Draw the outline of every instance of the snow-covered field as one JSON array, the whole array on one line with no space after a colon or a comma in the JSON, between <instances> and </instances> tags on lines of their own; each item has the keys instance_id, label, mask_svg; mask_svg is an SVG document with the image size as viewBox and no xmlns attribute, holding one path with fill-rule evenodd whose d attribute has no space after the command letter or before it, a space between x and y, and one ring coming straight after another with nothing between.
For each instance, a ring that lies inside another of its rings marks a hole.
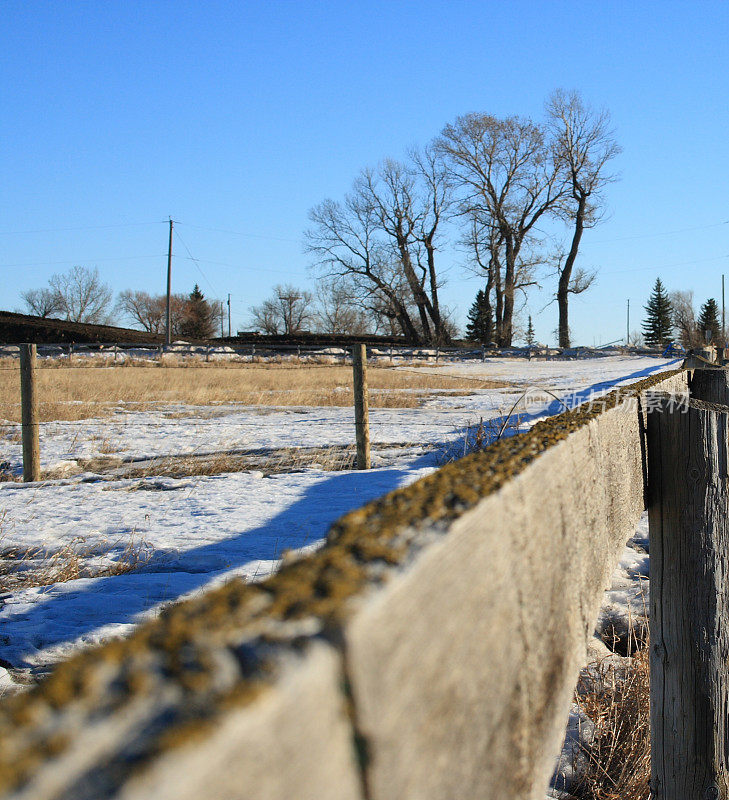
<instances>
[{"instance_id":1,"label":"snow-covered field","mask_svg":"<svg viewBox=\"0 0 729 800\"><path fill-rule=\"evenodd\" d=\"M78 471L78 459L109 458L134 461L153 457L348 445L354 441L353 410L346 408L207 406L194 407L166 404L141 413L120 405L110 419L44 423L41 427L41 454L43 469L69 469L68 477L39 484L0 483L0 548L4 551L42 548L47 555L76 553L81 569L93 572L124 559L131 549L140 560L135 571L101 577L83 577L0 594L0 687L38 675L78 647L128 632L136 622L168 603L237 574L253 581L274 571L283 551L317 547L330 525L340 514L433 471L444 458L461 453L466 429L484 419L497 431L520 396L531 387L551 391L572 406L619 385L676 365L675 361L653 358L613 357L578 361L533 361L494 359L481 363L448 363L435 367L401 367L474 379L473 394L434 393L417 409L370 409L374 469L367 472L325 470L315 464L293 472L246 471L177 479L154 476L129 478ZM547 396L541 407L518 408L505 432L526 429L542 416L560 412L564 404ZM17 426L8 424L0 446L0 462L17 473L22 461ZM484 389L479 382L486 379L508 382L509 388Z\"/></svg>"}]
</instances>

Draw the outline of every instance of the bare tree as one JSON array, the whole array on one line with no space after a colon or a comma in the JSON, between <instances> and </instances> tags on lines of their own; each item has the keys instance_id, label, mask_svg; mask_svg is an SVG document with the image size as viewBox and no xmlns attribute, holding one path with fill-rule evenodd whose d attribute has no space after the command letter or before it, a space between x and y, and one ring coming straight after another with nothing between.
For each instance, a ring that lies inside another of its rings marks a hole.
<instances>
[{"instance_id":1,"label":"bare tree","mask_svg":"<svg viewBox=\"0 0 729 800\"><path fill-rule=\"evenodd\" d=\"M266 334L278 334L282 332L282 322L278 315L275 300L267 299L261 305L250 308L254 328L255 327L259 329Z\"/></svg>"},{"instance_id":2,"label":"bare tree","mask_svg":"<svg viewBox=\"0 0 729 800\"><path fill-rule=\"evenodd\" d=\"M162 334L166 328L166 295L151 295L145 291L125 290L119 294L116 309L128 319L134 327L139 327L148 332L155 334ZM190 312L190 295L172 294L170 298L171 321L172 333L176 336L191 336L189 320ZM205 300L210 310L210 316L215 332L219 329L222 312L220 300Z\"/></svg>"},{"instance_id":3,"label":"bare tree","mask_svg":"<svg viewBox=\"0 0 729 800\"><path fill-rule=\"evenodd\" d=\"M692 291L688 290L676 290L668 293L673 315L673 321L682 345L687 348L703 347L703 336L698 326Z\"/></svg>"},{"instance_id":4,"label":"bare tree","mask_svg":"<svg viewBox=\"0 0 729 800\"><path fill-rule=\"evenodd\" d=\"M305 233L307 251L315 255L325 277L348 277L361 303L375 313L383 313L391 320L396 320L401 332L412 341L447 342L451 337L442 315L438 293L441 286L435 265L441 227L451 208L451 189L447 170L434 148L428 147L421 151L413 151L406 163L387 159L375 170L363 170L355 181L352 193L341 204L326 200L309 213L315 227Z\"/></svg>"},{"instance_id":5,"label":"bare tree","mask_svg":"<svg viewBox=\"0 0 729 800\"><path fill-rule=\"evenodd\" d=\"M59 298L55 292L48 288L28 290L20 294L25 304L27 313L33 315L44 318L51 317L62 313L62 305Z\"/></svg>"},{"instance_id":6,"label":"bare tree","mask_svg":"<svg viewBox=\"0 0 729 800\"><path fill-rule=\"evenodd\" d=\"M163 332L165 324L166 308L166 301L164 296L152 296L145 291L126 290L121 292L117 300L117 309L128 318L131 319L133 325L139 326L145 331L156 334Z\"/></svg>"},{"instance_id":7,"label":"bare tree","mask_svg":"<svg viewBox=\"0 0 729 800\"><path fill-rule=\"evenodd\" d=\"M455 123L445 127L437 143L438 149L447 159L461 193L462 214L477 226L471 229L471 241L478 241L482 254L477 257L486 265L487 275L493 273L492 284L497 294L497 303L502 303L496 314L498 343L505 347L512 343L515 296L519 283L519 274L525 261L533 264L533 253L525 260L524 255L535 238L535 225L546 215L554 212L565 191L564 175L548 146L543 128L529 120L516 117L501 119L485 114L470 114L456 119Z\"/></svg>"},{"instance_id":8,"label":"bare tree","mask_svg":"<svg viewBox=\"0 0 729 800\"><path fill-rule=\"evenodd\" d=\"M635 330L631 332L628 344L632 347L645 347L645 340L642 332L638 330Z\"/></svg>"},{"instance_id":9,"label":"bare tree","mask_svg":"<svg viewBox=\"0 0 729 800\"><path fill-rule=\"evenodd\" d=\"M411 317L409 289L396 254L380 237L379 218L375 209L355 184L355 191L346 196L342 203L326 200L311 210L309 216L315 226L305 232L305 248L316 257L318 266L326 279L345 279L350 282L359 303L378 318L382 316L397 323L398 328L410 341L421 342L421 335Z\"/></svg>"},{"instance_id":10,"label":"bare tree","mask_svg":"<svg viewBox=\"0 0 729 800\"><path fill-rule=\"evenodd\" d=\"M570 347L568 312L569 295L586 291L593 282L584 271L580 276L572 275L584 230L600 222L601 190L609 183L616 179L614 175L607 172L607 163L621 152L620 146L615 142L614 133L610 126L610 117L607 111L595 111L585 103L577 92L565 92L559 88L547 101L546 108L555 160L562 166L568 188L563 210L574 226L569 249L558 270L558 285L556 297L559 311L559 347Z\"/></svg>"},{"instance_id":11,"label":"bare tree","mask_svg":"<svg viewBox=\"0 0 729 800\"><path fill-rule=\"evenodd\" d=\"M505 293L504 289L503 256L504 239L497 226L489 222L483 222L478 213L468 213L469 225L461 242L467 248L470 268L478 274L484 274L486 277L484 313L491 314L494 321L494 339L499 343L507 341L504 322ZM517 298L521 296L522 306L526 303L526 292L529 287L539 286L537 279L537 268L545 262L545 257L538 249L536 243L528 240L523 246L517 259L513 276L513 302L510 322L512 340L517 334Z\"/></svg>"},{"instance_id":12,"label":"bare tree","mask_svg":"<svg viewBox=\"0 0 729 800\"><path fill-rule=\"evenodd\" d=\"M276 334L276 333L293 334L301 332L314 321L313 297L310 292L298 289L290 285L279 285L274 288L274 296L266 300L259 306L251 308L254 324L267 333Z\"/></svg>"},{"instance_id":13,"label":"bare tree","mask_svg":"<svg viewBox=\"0 0 729 800\"><path fill-rule=\"evenodd\" d=\"M352 287L341 280L321 281L317 294L318 298L318 309L316 315L317 327L322 333L339 334L360 334L367 333L372 326L368 315L357 300L356 295Z\"/></svg>"},{"instance_id":14,"label":"bare tree","mask_svg":"<svg viewBox=\"0 0 729 800\"><path fill-rule=\"evenodd\" d=\"M96 324L108 324L112 317L109 307L112 299L112 292L109 286L101 281L97 267L92 270L81 266L75 266L65 273L53 275L49 281L50 291L57 297L61 313L65 319L77 322Z\"/></svg>"}]
</instances>

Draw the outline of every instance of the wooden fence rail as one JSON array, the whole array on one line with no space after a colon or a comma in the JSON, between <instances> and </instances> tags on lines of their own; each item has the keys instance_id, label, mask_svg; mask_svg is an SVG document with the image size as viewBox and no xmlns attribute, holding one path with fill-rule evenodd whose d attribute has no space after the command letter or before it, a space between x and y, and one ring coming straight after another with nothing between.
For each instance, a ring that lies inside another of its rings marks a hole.
<instances>
[{"instance_id":1,"label":"wooden fence rail","mask_svg":"<svg viewBox=\"0 0 729 800\"><path fill-rule=\"evenodd\" d=\"M571 698L608 580L645 507L645 416L634 400L647 390L686 393L686 372L655 376L609 395L604 401L538 423L530 431L448 465L425 478L347 515L333 526L323 549L287 565L261 585L234 582L171 608L128 638L73 657L36 688L0 705L0 793L15 800L110 797L197 800L202 796L259 800L450 800L454 798L542 800L562 742Z\"/></svg>"}]
</instances>

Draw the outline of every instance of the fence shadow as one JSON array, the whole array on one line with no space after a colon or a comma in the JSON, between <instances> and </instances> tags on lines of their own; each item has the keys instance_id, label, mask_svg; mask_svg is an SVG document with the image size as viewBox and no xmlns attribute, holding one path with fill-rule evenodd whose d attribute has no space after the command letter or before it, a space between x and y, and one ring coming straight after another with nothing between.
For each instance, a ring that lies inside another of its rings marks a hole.
<instances>
[{"instance_id":1,"label":"fence shadow","mask_svg":"<svg viewBox=\"0 0 729 800\"><path fill-rule=\"evenodd\" d=\"M403 468L380 469L367 472L330 473L308 486L300 498L260 526L234 532L227 539L181 552L157 550L139 571L111 577L80 580L52 586L44 597L26 609L0 611L1 626L0 659L19 669L31 666L35 652L85 638L104 626L104 633L113 634L113 626L134 623L142 613L203 587L212 580L231 570L251 563L276 561L284 549L298 549L322 539L334 519L402 485L415 470L435 464L433 453L425 453ZM672 365L661 364L614 379L598 382L573 394L575 405L620 383L634 381ZM562 412L563 405L556 400L537 414L519 413L522 422ZM442 451L447 453L450 446L456 454L463 451L464 430L455 433L454 442L442 444ZM491 422L497 429L509 419L503 415Z\"/></svg>"},{"instance_id":2,"label":"fence shadow","mask_svg":"<svg viewBox=\"0 0 729 800\"><path fill-rule=\"evenodd\" d=\"M308 486L300 498L261 525L232 532L228 538L182 552L157 549L144 565L134 572L107 577L77 580L38 590L44 597L16 611L9 605L1 613L0 658L16 668L29 668L37 651L85 638L105 625L107 633L113 634L113 627L135 622L140 615L160 604L177 600L180 596L201 588L217 577L245 565L268 567L279 559L284 550L297 549L314 544L323 538L334 519L402 485L414 470L433 463L432 454L423 456L403 469L386 469L366 472L328 473Z\"/></svg>"}]
</instances>

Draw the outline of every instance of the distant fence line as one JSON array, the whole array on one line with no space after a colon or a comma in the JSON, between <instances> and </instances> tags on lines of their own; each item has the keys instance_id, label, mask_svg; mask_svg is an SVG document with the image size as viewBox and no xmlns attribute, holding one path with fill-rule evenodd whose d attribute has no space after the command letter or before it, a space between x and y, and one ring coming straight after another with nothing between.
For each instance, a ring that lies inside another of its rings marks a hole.
<instances>
[{"instance_id":1,"label":"distant fence line","mask_svg":"<svg viewBox=\"0 0 729 800\"><path fill-rule=\"evenodd\" d=\"M182 358L202 358L207 361L216 360L298 358L308 359L325 358L347 362L351 361L352 345L334 346L330 345L253 343L200 345L179 342L168 346L155 343L113 343L55 344L37 344L38 358L69 358L100 355L117 362L128 359L163 360L166 355ZM495 357L534 359L564 358L573 359L602 357L624 354L656 355L656 351L617 348L613 347L604 349L578 348L565 349L544 347L506 348L495 349L476 345L472 347L431 347L415 345L372 345L366 344L368 358L438 361L481 361ZM19 358L20 345L13 344L0 344L0 358Z\"/></svg>"}]
</instances>

